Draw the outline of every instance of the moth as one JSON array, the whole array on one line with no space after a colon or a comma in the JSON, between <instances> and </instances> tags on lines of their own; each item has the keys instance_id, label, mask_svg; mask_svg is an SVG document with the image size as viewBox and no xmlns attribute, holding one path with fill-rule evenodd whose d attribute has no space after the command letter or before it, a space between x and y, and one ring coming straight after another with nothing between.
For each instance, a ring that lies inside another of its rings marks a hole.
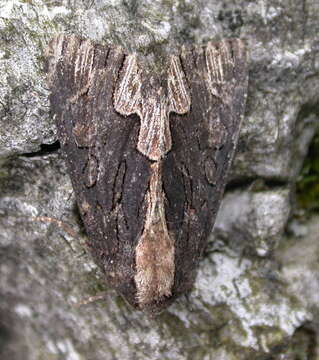
<instances>
[{"instance_id":1,"label":"moth","mask_svg":"<svg viewBox=\"0 0 319 360\"><path fill-rule=\"evenodd\" d=\"M51 108L57 124L59 141L66 155L69 171L80 212L89 238L88 244L95 262L103 271L107 283L118 291L127 302L137 309L156 312L168 306L174 299L190 290L194 282L197 268L213 226L226 182L226 177L234 154L245 105L248 77L247 52L242 40L234 39L182 49L180 53L169 56L160 71L151 71L137 54L128 53L118 46L105 46L75 36L59 35L50 42L49 75Z\"/></svg>"}]
</instances>

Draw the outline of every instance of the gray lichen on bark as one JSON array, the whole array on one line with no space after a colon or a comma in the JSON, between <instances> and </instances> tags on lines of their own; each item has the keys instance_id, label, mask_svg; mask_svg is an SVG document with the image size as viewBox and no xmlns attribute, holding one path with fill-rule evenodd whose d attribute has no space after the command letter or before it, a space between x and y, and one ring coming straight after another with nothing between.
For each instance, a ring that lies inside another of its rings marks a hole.
<instances>
[{"instance_id":1,"label":"gray lichen on bark","mask_svg":"<svg viewBox=\"0 0 319 360\"><path fill-rule=\"evenodd\" d=\"M318 125L319 81L318 39L319 27L319 5L317 0L282 2L272 0L255 2L247 1L179 1L65 1L61 2L2 0L0 4L0 148L1 159L0 182L0 236L1 276L0 328L3 340L0 346L0 358L5 359L35 359L40 357L58 359L82 358L103 359L185 359L254 359L266 353L293 357L293 336L309 342L309 331L294 333L306 323L314 334L318 305L315 300L319 283L315 264L318 260L318 244L313 237L318 228L318 219L313 220L308 233L297 241L283 236L293 206L294 184L310 141ZM202 262L193 292L172 306L156 320L131 310L114 292L105 288L100 274L85 250L86 236L79 220L69 179L60 153L55 145L55 126L49 112L42 56L49 40L58 32L76 33L94 40L121 45L130 51L136 50L145 55L150 63L183 44L198 43L229 37L244 37L250 49L251 66L247 109L229 185L209 247ZM31 221L37 215L56 218L70 224L79 234L74 238L52 223ZM76 308L73 304L107 289L106 301ZM304 345L305 353L311 351Z\"/></svg>"}]
</instances>

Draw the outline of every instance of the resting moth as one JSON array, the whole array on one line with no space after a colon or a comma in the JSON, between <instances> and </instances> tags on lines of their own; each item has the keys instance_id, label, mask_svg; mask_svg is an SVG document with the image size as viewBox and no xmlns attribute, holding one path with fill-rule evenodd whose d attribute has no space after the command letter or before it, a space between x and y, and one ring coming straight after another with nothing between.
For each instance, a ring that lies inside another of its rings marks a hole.
<instances>
[{"instance_id":1,"label":"resting moth","mask_svg":"<svg viewBox=\"0 0 319 360\"><path fill-rule=\"evenodd\" d=\"M181 50L181 54L169 56L161 72L150 71L136 54L129 54L115 46L103 46L75 36L59 35L50 42L49 68L50 98L52 111L56 119L60 143L66 155L70 175L80 211L89 239L89 246L94 259L105 275L107 283L113 287L135 308L154 312L166 307L178 296L190 290L194 282L197 268L213 226L226 182L226 176L234 154L244 109L247 89L247 54L243 42L237 38Z\"/></svg>"}]
</instances>

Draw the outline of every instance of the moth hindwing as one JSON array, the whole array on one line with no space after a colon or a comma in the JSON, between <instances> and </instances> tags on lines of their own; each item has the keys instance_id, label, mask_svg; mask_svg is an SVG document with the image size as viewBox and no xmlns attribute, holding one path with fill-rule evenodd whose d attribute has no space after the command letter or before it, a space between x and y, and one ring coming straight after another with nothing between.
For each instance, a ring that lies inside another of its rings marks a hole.
<instances>
[{"instance_id":1,"label":"moth hindwing","mask_svg":"<svg viewBox=\"0 0 319 360\"><path fill-rule=\"evenodd\" d=\"M247 89L247 57L245 47L241 39L227 40L182 51L179 56L170 56L162 73L153 73L145 69L137 54L127 54L118 47L104 46L73 36L60 35L50 42L49 80L52 92L50 98L52 110L56 118L60 142L67 157L69 171L81 215L89 237L89 245L94 259L105 275L107 283L114 287L131 305L142 310L157 311L167 306L178 296L190 290L193 284L198 264L213 226L226 181L226 177L235 149L244 108Z\"/></svg>"}]
</instances>

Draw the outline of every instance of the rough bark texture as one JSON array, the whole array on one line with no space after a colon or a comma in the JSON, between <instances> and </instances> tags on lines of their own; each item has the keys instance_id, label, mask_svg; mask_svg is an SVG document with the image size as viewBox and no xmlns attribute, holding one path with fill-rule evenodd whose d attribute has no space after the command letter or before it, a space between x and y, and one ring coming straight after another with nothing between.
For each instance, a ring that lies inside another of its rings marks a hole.
<instances>
[{"instance_id":1,"label":"rough bark texture","mask_svg":"<svg viewBox=\"0 0 319 360\"><path fill-rule=\"evenodd\" d=\"M283 236L289 216L293 212L294 184L310 141L318 124L319 76L318 56L319 10L318 0L296 1L198 1L188 2L98 1L87 3L64 1L59 4L40 1L2 1L0 5L0 80L0 148L1 158L0 189L1 195L0 274L0 355L1 359L150 359L218 359L303 358L317 359L316 349L318 314L318 219L314 218L309 224L300 227L296 219L289 225L295 237ZM193 290L189 296L182 297L155 320L129 308L114 291L105 287L102 276L85 250L87 239L78 215L71 185L56 139L54 120L49 114L48 97L42 59L43 53L53 35L64 31L74 33L99 42L121 45L130 52L137 51L146 55L150 65L155 59L164 58L182 44L203 44L210 40L239 37L246 39L250 52L250 78L247 108L229 184L208 250L205 254ZM78 234L72 236L54 222L34 222L33 216L49 216L69 224ZM107 291L106 300L78 308L73 304L102 291Z\"/></svg>"}]
</instances>

